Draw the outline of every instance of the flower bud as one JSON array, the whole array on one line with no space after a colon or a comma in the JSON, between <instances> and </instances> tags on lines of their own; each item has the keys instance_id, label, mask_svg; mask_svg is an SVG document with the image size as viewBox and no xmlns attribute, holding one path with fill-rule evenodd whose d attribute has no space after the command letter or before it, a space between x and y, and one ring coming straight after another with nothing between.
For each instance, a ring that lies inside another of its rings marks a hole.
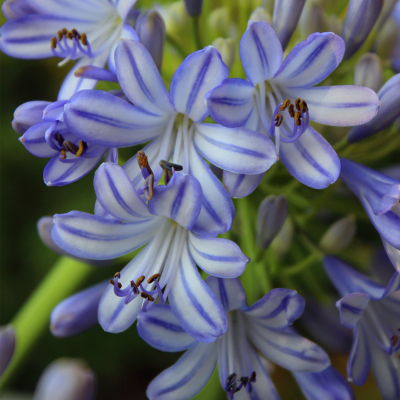
<instances>
[{"instance_id":1,"label":"flower bud","mask_svg":"<svg viewBox=\"0 0 400 400\"><path fill-rule=\"evenodd\" d=\"M221 56L222 60L228 67L229 68L231 68L235 60L235 43L233 39L231 38L223 39L225 38L216 38L212 44L219 52Z\"/></svg>"},{"instance_id":2,"label":"flower bud","mask_svg":"<svg viewBox=\"0 0 400 400\"><path fill-rule=\"evenodd\" d=\"M275 252L281 256L287 253L291 246L293 241L294 233L294 226L292 220L288 217L287 217L280 232L278 233L271 243L271 247Z\"/></svg>"},{"instance_id":3,"label":"flower bud","mask_svg":"<svg viewBox=\"0 0 400 400\"><path fill-rule=\"evenodd\" d=\"M231 24L231 19L228 7L220 7L213 10L210 14L208 22L211 29L215 31L218 36L225 36L228 32L230 28Z\"/></svg>"},{"instance_id":4,"label":"flower bud","mask_svg":"<svg viewBox=\"0 0 400 400\"><path fill-rule=\"evenodd\" d=\"M325 233L321 239L319 245L322 250L330 254L334 254L338 252L346 247L350 244L354 237L356 229L355 217L352 215L349 216L341 219L334 223Z\"/></svg>"},{"instance_id":5,"label":"flower bud","mask_svg":"<svg viewBox=\"0 0 400 400\"><path fill-rule=\"evenodd\" d=\"M287 198L283 195L277 196L271 195L264 199L259 208L258 213L256 237L257 246L266 249L281 229L285 221L288 211Z\"/></svg>"},{"instance_id":6,"label":"flower bud","mask_svg":"<svg viewBox=\"0 0 400 400\"><path fill-rule=\"evenodd\" d=\"M256 22L261 21L267 22L269 24L273 23L272 22L272 18L271 16L265 8L261 7L257 7L252 13L250 16L249 20Z\"/></svg>"},{"instance_id":7,"label":"flower bud","mask_svg":"<svg viewBox=\"0 0 400 400\"><path fill-rule=\"evenodd\" d=\"M293 33L296 28L306 0L275 0L275 3L273 15L273 27L282 45L282 48L285 49L288 44Z\"/></svg>"},{"instance_id":8,"label":"flower bud","mask_svg":"<svg viewBox=\"0 0 400 400\"><path fill-rule=\"evenodd\" d=\"M383 68L381 60L379 56L375 54L371 53L367 53L361 57L355 68L354 75L354 85L365 86L377 92L381 88Z\"/></svg>"},{"instance_id":9,"label":"flower bud","mask_svg":"<svg viewBox=\"0 0 400 400\"><path fill-rule=\"evenodd\" d=\"M203 0L184 0L187 12L188 15L193 16L198 16L201 14L202 10Z\"/></svg>"},{"instance_id":10,"label":"flower bud","mask_svg":"<svg viewBox=\"0 0 400 400\"><path fill-rule=\"evenodd\" d=\"M148 51L152 57L158 69L161 70L161 68L163 57L166 34L166 29L164 21L160 14L154 10L144 10L139 16L136 22L136 30L140 41Z\"/></svg>"},{"instance_id":11,"label":"flower bud","mask_svg":"<svg viewBox=\"0 0 400 400\"><path fill-rule=\"evenodd\" d=\"M31 101L23 104L16 108L14 112L14 117L12 121L12 126L15 131L20 134L24 134L26 130L30 128L31 126L41 122L43 122L43 110L51 103L44 101Z\"/></svg>"},{"instance_id":12,"label":"flower bud","mask_svg":"<svg viewBox=\"0 0 400 400\"><path fill-rule=\"evenodd\" d=\"M325 17L321 5L313 1L309 2L306 2L300 17L299 24L300 31L302 36L306 38L311 34L315 32L322 32L326 31Z\"/></svg>"},{"instance_id":13,"label":"flower bud","mask_svg":"<svg viewBox=\"0 0 400 400\"><path fill-rule=\"evenodd\" d=\"M0 327L0 377L8 366L13 356L15 348L15 332L11 325Z\"/></svg>"},{"instance_id":14,"label":"flower bud","mask_svg":"<svg viewBox=\"0 0 400 400\"><path fill-rule=\"evenodd\" d=\"M67 298L57 305L53 310L50 317L50 329L53 335L57 337L70 337L81 333L95 326L98 322L97 312L99 303L102 296L109 283L110 282L106 281L79 292Z\"/></svg>"},{"instance_id":15,"label":"flower bud","mask_svg":"<svg viewBox=\"0 0 400 400\"><path fill-rule=\"evenodd\" d=\"M383 6L383 0L350 0L349 3L341 35L345 42L346 47L344 59L348 59L361 47L371 31L378 18Z\"/></svg>"},{"instance_id":16,"label":"flower bud","mask_svg":"<svg viewBox=\"0 0 400 400\"><path fill-rule=\"evenodd\" d=\"M36 387L33 400L90 400L94 399L95 393L95 375L83 361L75 359L58 359L49 365L42 374Z\"/></svg>"},{"instance_id":17,"label":"flower bud","mask_svg":"<svg viewBox=\"0 0 400 400\"><path fill-rule=\"evenodd\" d=\"M348 138L348 142L353 143L362 140L384 129L394 122L400 115L400 73L390 78L377 93L381 104L376 116L366 124L354 127L349 131Z\"/></svg>"}]
</instances>

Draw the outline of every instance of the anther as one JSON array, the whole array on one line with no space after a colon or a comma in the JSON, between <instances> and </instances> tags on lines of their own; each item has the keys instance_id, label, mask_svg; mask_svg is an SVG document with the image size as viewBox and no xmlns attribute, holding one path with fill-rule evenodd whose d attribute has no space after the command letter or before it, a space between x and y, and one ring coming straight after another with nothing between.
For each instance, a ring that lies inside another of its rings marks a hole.
<instances>
[{"instance_id":1,"label":"anther","mask_svg":"<svg viewBox=\"0 0 400 400\"><path fill-rule=\"evenodd\" d=\"M158 273L153 275L147 280L147 284L148 282L149 284L153 282L160 277L160 274Z\"/></svg>"},{"instance_id":2,"label":"anther","mask_svg":"<svg viewBox=\"0 0 400 400\"><path fill-rule=\"evenodd\" d=\"M300 105L301 110L304 114L308 109L308 106L306 102L303 100L301 100Z\"/></svg>"},{"instance_id":3,"label":"anther","mask_svg":"<svg viewBox=\"0 0 400 400\"><path fill-rule=\"evenodd\" d=\"M275 125L277 127L278 127L282 124L283 120L283 116L281 114L277 114L274 119Z\"/></svg>"},{"instance_id":4,"label":"anther","mask_svg":"<svg viewBox=\"0 0 400 400\"><path fill-rule=\"evenodd\" d=\"M154 301L154 297L153 297L150 295L144 292L140 292L142 293L140 294L142 298L147 299L147 300L152 302Z\"/></svg>"},{"instance_id":5,"label":"anther","mask_svg":"<svg viewBox=\"0 0 400 400\"><path fill-rule=\"evenodd\" d=\"M141 283L145 280L145 278L143 275L139 277L136 281L136 286L139 287Z\"/></svg>"},{"instance_id":6,"label":"anther","mask_svg":"<svg viewBox=\"0 0 400 400\"><path fill-rule=\"evenodd\" d=\"M110 280L110 284L114 286L115 282L114 280ZM118 287L121 288L122 286L122 284L118 282Z\"/></svg>"},{"instance_id":7,"label":"anther","mask_svg":"<svg viewBox=\"0 0 400 400\"><path fill-rule=\"evenodd\" d=\"M79 147L73 143L69 141L64 141L63 144L63 148L67 151L72 152L70 153L76 154L79 149Z\"/></svg>"},{"instance_id":8,"label":"anther","mask_svg":"<svg viewBox=\"0 0 400 400\"><path fill-rule=\"evenodd\" d=\"M234 382L237 376L237 374L236 373L232 373L228 376L227 381L229 383L230 383Z\"/></svg>"},{"instance_id":9,"label":"anther","mask_svg":"<svg viewBox=\"0 0 400 400\"><path fill-rule=\"evenodd\" d=\"M121 277L120 272L116 272L114 275L114 278L118 278L119 280Z\"/></svg>"},{"instance_id":10,"label":"anther","mask_svg":"<svg viewBox=\"0 0 400 400\"><path fill-rule=\"evenodd\" d=\"M391 340L393 347L396 347L398 342L399 337L397 335L393 335L395 336L392 336Z\"/></svg>"},{"instance_id":11,"label":"anther","mask_svg":"<svg viewBox=\"0 0 400 400\"><path fill-rule=\"evenodd\" d=\"M146 168L149 174L152 175L153 173L149 164L148 159L144 152L143 151L139 151L137 154L137 158L139 167Z\"/></svg>"},{"instance_id":12,"label":"anther","mask_svg":"<svg viewBox=\"0 0 400 400\"><path fill-rule=\"evenodd\" d=\"M286 99L283 103L280 108L280 111L284 111L288 106L289 108L290 102L290 100L288 99Z\"/></svg>"},{"instance_id":13,"label":"anther","mask_svg":"<svg viewBox=\"0 0 400 400\"><path fill-rule=\"evenodd\" d=\"M58 32L57 30L57 35L59 40L62 40L64 34L63 33L60 29Z\"/></svg>"},{"instance_id":14,"label":"anther","mask_svg":"<svg viewBox=\"0 0 400 400\"><path fill-rule=\"evenodd\" d=\"M135 283L136 282L131 281L130 283L134 294L138 295L139 294L139 290Z\"/></svg>"},{"instance_id":15,"label":"anther","mask_svg":"<svg viewBox=\"0 0 400 400\"><path fill-rule=\"evenodd\" d=\"M54 50L57 46L57 39L56 37L52 37L51 42L51 46Z\"/></svg>"},{"instance_id":16,"label":"anther","mask_svg":"<svg viewBox=\"0 0 400 400\"><path fill-rule=\"evenodd\" d=\"M294 102L295 108L296 106L297 111L300 111L300 104L301 100L300 98L296 98Z\"/></svg>"},{"instance_id":17,"label":"anther","mask_svg":"<svg viewBox=\"0 0 400 400\"><path fill-rule=\"evenodd\" d=\"M257 372L253 371L250 377L249 381L253 383L254 382L256 382L256 373Z\"/></svg>"},{"instance_id":18,"label":"anther","mask_svg":"<svg viewBox=\"0 0 400 400\"><path fill-rule=\"evenodd\" d=\"M172 167L175 171L182 171L183 169L183 167L181 165L172 163L164 160L160 160L159 164L163 170L164 170L172 171Z\"/></svg>"},{"instance_id":19,"label":"anther","mask_svg":"<svg viewBox=\"0 0 400 400\"><path fill-rule=\"evenodd\" d=\"M66 159L67 155L65 149L61 149L60 151L61 155L60 157L62 160Z\"/></svg>"},{"instance_id":20,"label":"anther","mask_svg":"<svg viewBox=\"0 0 400 400\"><path fill-rule=\"evenodd\" d=\"M77 157L81 156L85 148L87 148L87 146L86 142L85 142L81 140L79 142L79 146L77 152L76 150L76 155Z\"/></svg>"},{"instance_id":21,"label":"anther","mask_svg":"<svg viewBox=\"0 0 400 400\"><path fill-rule=\"evenodd\" d=\"M62 28L62 31L63 35L66 35L68 32L69 31L65 28Z\"/></svg>"},{"instance_id":22,"label":"anther","mask_svg":"<svg viewBox=\"0 0 400 400\"><path fill-rule=\"evenodd\" d=\"M295 105L291 104L288 109L288 110L290 117L294 118L295 113L294 108L294 106Z\"/></svg>"},{"instance_id":23,"label":"anther","mask_svg":"<svg viewBox=\"0 0 400 400\"><path fill-rule=\"evenodd\" d=\"M87 37L85 33L82 33L80 39L82 44L86 46L87 46Z\"/></svg>"},{"instance_id":24,"label":"anther","mask_svg":"<svg viewBox=\"0 0 400 400\"><path fill-rule=\"evenodd\" d=\"M299 111L295 112L294 118L295 122L296 125L299 126L301 125L301 117L299 112L297 112Z\"/></svg>"},{"instance_id":25,"label":"anther","mask_svg":"<svg viewBox=\"0 0 400 400\"><path fill-rule=\"evenodd\" d=\"M78 31L74 28L71 30L72 35L76 38L80 39L81 37L81 36Z\"/></svg>"}]
</instances>

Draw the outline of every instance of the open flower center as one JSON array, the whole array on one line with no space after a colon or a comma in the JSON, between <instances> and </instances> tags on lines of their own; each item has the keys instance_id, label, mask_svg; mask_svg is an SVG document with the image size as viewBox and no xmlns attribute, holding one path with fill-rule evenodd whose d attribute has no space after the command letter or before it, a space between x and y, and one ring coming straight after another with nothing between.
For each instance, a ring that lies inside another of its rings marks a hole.
<instances>
[{"instance_id":1,"label":"open flower center","mask_svg":"<svg viewBox=\"0 0 400 400\"><path fill-rule=\"evenodd\" d=\"M237 379L237 373L231 373L228 377L225 386L225 390L227 393L228 399L231 400L234 398L234 394L239 391L244 387L248 393L252 393L252 384L256 382L256 373L254 370L249 377L245 376L241 377Z\"/></svg>"},{"instance_id":2,"label":"open flower center","mask_svg":"<svg viewBox=\"0 0 400 400\"><path fill-rule=\"evenodd\" d=\"M70 60L76 59L84 55L88 56L89 58L93 58L91 47L86 34L84 33L80 34L75 28L69 31L65 27L57 32L57 35L51 39L51 49L54 55L64 59L57 65L61 66Z\"/></svg>"}]
</instances>

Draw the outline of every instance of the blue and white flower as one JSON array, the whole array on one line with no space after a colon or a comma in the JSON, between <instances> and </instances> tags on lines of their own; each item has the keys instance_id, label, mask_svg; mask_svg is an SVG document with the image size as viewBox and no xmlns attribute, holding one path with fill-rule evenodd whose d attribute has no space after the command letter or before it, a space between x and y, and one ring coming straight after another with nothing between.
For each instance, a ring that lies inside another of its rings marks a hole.
<instances>
[{"instance_id":1,"label":"blue and white flower","mask_svg":"<svg viewBox=\"0 0 400 400\"><path fill-rule=\"evenodd\" d=\"M74 92L84 89L92 89L97 81L84 79L73 74L82 66L104 67L107 62L110 70L114 71L114 52L119 39L123 37L138 40L136 33L129 25L123 23L136 0L100 0L92 1L66 0L62 2L55 0L8 0L3 3L2 8L4 14L9 20L0 28L0 50L10 56L25 59L35 59L46 58L55 56L63 59L59 65L63 65L70 60L78 60L65 79L58 95L59 100L69 99Z\"/></svg>"},{"instance_id":2,"label":"blue and white flower","mask_svg":"<svg viewBox=\"0 0 400 400\"><path fill-rule=\"evenodd\" d=\"M364 124L374 117L379 107L377 95L370 89L357 86L323 86L313 87L321 82L333 72L342 60L345 49L343 40L331 32L311 34L307 40L296 45L283 61L282 45L269 23L249 21L248 27L240 42L240 57L248 80L238 79L227 79L207 96L211 117L217 122L228 127L236 127L241 126L258 131L275 140L275 145L279 156L290 174L305 185L318 189L323 189L336 181L340 172L340 162L336 153L327 141L314 129L309 125L309 120L328 125L347 126ZM253 191L264 175L246 177L244 173L233 175L230 170L224 174L224 182L233 197L242 197Z\"/></svg>"},{"instance_id":3,"label":"blue and white flower","mask_svg":"<svg viewBox=\"0 0 400 400\"><path fill-rule=\"evenodd\" d=\"M208 276L206 283L223 305L228 321L228 328L225 334L212 343L198 343L184 331L168 305L155 305L146 313L140 313L138 320L138 331L140 336L154 347L164 351L173 352L187 350L177 363L163 372L152 381L146 392L150 400L189 400L204 387L218 363L220 381L229 399L237 398L242 399L280 399L255 349L256 348L267 358L289 370L304 373L318 372L326 369L330 364L327 354L318 346L297 334L289 327L302 313L305 301L294 291L287 289L274 289L250 307L246 306L246 298L243 287L238 279L223 279ZM309 385L312 380L305 377Z\"/></svg>"},{"instance_id":4,"label":"blue and white flower","mask_svg":"<svg viewBox=\"0 0 400 400\"><path fill-rule=\"evenodd\" d=\"M345 327L353 329L353 343L347 367L348 379L358 386L363 385L372 367L376 383L383 399L388 400L400 399L400 361L398 355L400 348L399 332L400 326L400 275L396 272L386 287L372 281L360 273L356 271L343 261L333 256L326 256L324 260L324 267L330 279L343 298L336 303L340 313L341 322Z\"/></svg>"},{"instance_id":5,"label":"blue and white flower","mask_svg":"<svg viewBox=\"0 0 400 400\"><path fill-rule=\"evenodd\" d=\"M99 306L99 322L107 332L120 332L128 328L136 319L143 305L144 311L158 297L163 304L167 298L174 314L186 331L197 340L205 342L213 341L226 331L227 321L223 308L215 296L201 278L195 263L209 274L220 277L234 278L242 274L249 260L235 243L226 239L198 236L191 231L200 213L202 194L200 183L192 176L175 172L179 165L162 162L165 169L165 185L154 186L154 176L144 153L139 152L138 159L145 181L138 193L125 171L116 164L103 163L95 174L94 185L97 197L95 215L73 211L67 214L55 215L52 236L58 246L76 256L95 259L112 259L128 253L148 243L146 247L111 281L112 285L105 291Z\"/></svg>"},{"instance_id":6,"label":"blue and white flower","mask_svg":"<svg viewBox=\"0 0 400 400\"><path fill-rule=\"evenodd\" d=\"M381 236L383 243L388 255L396 269L400 272L400 181L350 160L342 158L341 161L342 166L341 177L344 182L351 191L358 197L375 228Z\"/></svg>"},{"instance_id":7,"label":"blue and white flower","mask_svg":"<svg viewBox=\"0 0 400 400\"><path fill-rule=\"evenodd\" d=\"M222 82L228 75L228 69L222 61L219 53L214 47L209 46L188 56L174 74L168 94L164 83L150 55L143 45L133 40L121 40L115 52L116 70L119 82L125 94L134 106L101 91L83 91L76 93L65 107L64 115L67 126L76 136L85 141L107 147L126 147L152 140L145 150L152 164L163 158L183 166L184 172L195 176L202 186L203 194L202 211L194 229L199 233L215 235L228 231L231 226L234 213L233 204L227 191L211 171L203 157L216 166L235 173L255 175L265 172L277 159L275 149L271 141L263 135L245 128L230 129L216 124L201 123L209 114L208 107L204 100L207 93ZM133 183L142 179L136 168L135 156L123 166ZM154 173L156 182L162 174L162 169L158 166Z\"/></svg>"},{"instance_id":8,"label":"blue and white flower","mask_svg":"<svg viewBox=\"0 0 400 400\"><path fill-rule=\"evenodd\" d=\"M80 140L70 132L64 122L63 115L65 101L60 100L53 103L42 101L33 101L22 104L15 110L12 125L15 131L23 135L18 139L32 155L42 158L51 158L44 170L43 175L44 182L49 186L60 186L75 182L90 172L107 153L106 160L110 162L117 162L118 154L118 149L110 149Z\"/></svg>"}]
</instances>

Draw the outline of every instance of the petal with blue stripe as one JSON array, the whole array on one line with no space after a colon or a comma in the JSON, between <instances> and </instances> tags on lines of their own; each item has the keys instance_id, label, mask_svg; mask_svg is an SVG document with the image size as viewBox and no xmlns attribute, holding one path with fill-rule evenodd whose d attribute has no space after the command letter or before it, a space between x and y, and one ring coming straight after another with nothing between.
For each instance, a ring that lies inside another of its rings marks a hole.
<instances>
[{"instance_id":1,"label":"petal with blue stripe","mask_svg":"<svg viewBox=\"0 0 400 400\"><path fill-rule=\"evenodd\" d=\"M152 199L148 201L149 212L154 215L165 216L175 221L188 230L192 228L200 213L201 207L202 189L200 184L196 178L192 176L179 173L175 173L167 185L160 185L154 188L154 194Z\"/></svg>"},{"instance_id":2,"label":"petal with blue stripe","mask_svg":"<svg viewBox=\"0 0 400 400\"><path fill-rule=\"evenodd\" d=\"M112 219L92 215L76 211L73 211L66 214L56 214L54 217L54 226L52 232L52 238L57 245L64 250L76 256L85 258L98 259L98 260L115 258L128 253L140 247L149 241L154 236L158 229L160 221L156 218L152 218L140 220L130 223L125 223Z\"/></svg>"},{"instance_id":3,"label":"petal with blue stripe","mask_svg":"<svg viewBox=\"0 0 400 400\"><path fill-rule=\"evenodd\" d=\"M249 261L249 258L245 256L237 244L230 240L221 238L204 237L189 233L189 251L195 263L202 269L209 274L221 278L235 278L241 275L244 271L246 266Z\"/></svg>"},{"instance_id":4,"label":"petal with blue stripe","mask_svg":"<svg viewBox=\"0 0 400 400\"><path fill-rule=\"evenodd\" d=\"M127 147L142 143L153 139L163 134L169 120L162 116L149 113L134 106L116 96L106 92L94 90L84 90L75 94L65 106L64 116L64 120L71 132L82 140L107 147Z\"/></svg>"},{"instance_id":5,"label":"petal with blue stripe","mask_svg":"<svg viewBox=\"0 0 400 400\"><path fill-rule=\"evenodd\" d=\"M105 210L119 220L126 221L134 221L140 218L147 217L151 217L147 209L147 206L143 199L138 195L125 171L121 167L116 164L107 163L103 163L96 172L94 180L94 186L97 199Z\"/></svg>"},{"instance_id":6,"label":"petal with blue stripe","mask_svg":"<svg viewBox=\"0 0 400 400\"><path fill-rule=\"evenodd\" d=\"M223 306L226 312L234 310L241 309L246 306L246 295L242 284L239 279L226 279L210 276L206 278L206 282L219 301Z\"/></svg>"},{"instance_id":7,"label":"petal with blue stripe","mask_svg":"<svg viewBox=\"0 0 400 400\"><path fill-rule=\"evenodd\" d=\"M207 93L222 83L222 81L228 77L229 71L228 67L224 64L218 51L213 46L208 46L203 49L190 54L177 69L172 79L170 89L170 97L175 109L179 112L188 115L194 122L199 122L205 118L209 113L205 99Z\"/></svg>"},{"instance_id":8,"label":"petal with blue stripe","mask_svg":"<svg viewBox=\"0 0 400 400\"><path fill-rule=\"evenodd\" d=\"M347 366L347 370L348 380L358 386L362 386L365 382L368 376L371 366L371 354L370 350L365 333L362 326L357 326L354 330L354 335L353 344L351 349Z\"/></svg>"},{"instance_id":9,"label":"petal with blue stripe","mask_svg":"<svg viewBox=\"0 0 400 400\"><path fill-rule=\"evenodd\" d=\"M43 110L52 103L45 101L31 101L24 103L15 109L13 117L12 124L13 129L18 133L22 135L31 127L36 124L42 122L43 114Z\"/></svg>"},{"instance_id":10,"label":"petal with blue stripe","mask_svg":"<svg viewBox=\"0 0 400 400\"><path fill-rule=\"evenodd\" d=\"M143 45L137 41L129 39L122 39L117 47L115 51L115 59L117 76L122 89L131 102L149 112L156 114L167 114L174 111L170 103L167 90L156 66L151 56Z\"/></svg>"},{"instance_id":11,"label":"petal with blue stripe","mask_svg":"<svg viewBox=\"0 0 400 400\"><path fill-rule=\"evenodd\" d=\"M168 298L173 312L182 326L188 334L198 341L208 343L213 341L224 334L227 328L227 317L224 308L207 285L201 278L195 265L191 259L188 252L187 245L185 244L176 274L172 283L170 292Z\"/></svg>"},{"instance_id":12,"label":"petal with blue stripe","mask_svg":"<svg viewBox=\"0 0 400 400\"><path fill-rule=\"evenodd\" d=\"M47 158L59 155L59 152L58 152L49 146L45 139L45 134L46 130L50 127L52 123L48 122L40 122L35 124L26 130L22 137L19 138L19 140L30 153L37 157Z\"/></svg>"},{"instance_id":13,"label":"petal with blue stripe","mask_svg":"<svg viewBox=\"0 0 400 400\"><path fill-rule=\"evenodd\" d=\"M197 178L201 185L203 190L202 207L198 218L192 230L195 233L206 236L216 236L230 230L231 228L235 210L229 194L222 184L212 172L208 165L197 151L192 143L190 146L190 164L189 169L191 174Z\"/></svg>"},{"instance_id":14,"label":"petal with blue stripe","mask_svg":"<svg viewBox=\"0 0 400 400\"><path fill-rule=\"evenodd\" d=\"M341 324L347 328L353 328L357 324L361 317L371 298L368 294L362 293L352 293L339 300L336 304L340 312L340 318Z\"/></svg>"},{"instance_id":15,"label":"petal with blue stripe","mask_svg":"<svg viewBox=\"0 0 400 400\"><path fill-rule=\"evenodd\" d=\"M153 347L162 351L173 352L177 352L186 350L197 342L189 334L184 331L179 322L171 310L170 306L165 304L155 304L150 309L145 312L141 312L138 317L137 329L140 337Z\"/></svg>"},{"instance_id":16,"label":"petal with blue stripe","mask_svg":"<svg viewBox=\"0 0 400 400\"><path fill-rule=\"evenodd\" d=\"M254 108L253 100L254 90L254 86L249 82L245 80L237 78L223 80L221 85L217 87L207 94L206 98L211 118L218 123L228 127L239 127L244 125L249 118Z\"/></svg>"},{"instance_id":17,"label":"petal with blue stripe","mask_svg":"<svg viewBox=\"0 0 400 400\"><path fill-rule=\"evenodd\" d=\"M193 398L196 394L200 392L209 380L215 368L217 361L217 357L216 344L198 343L190 349L171 367L164 371L153 380L148 387L146 392L147 396L150 400L185 400Z\"/></svg>"},{"instance_id":18,"label":"petal with blue stripe","mask_svg":"<svg viewBox=\"0 0 400 400\"><path fill-rule=\"evenodd\" d=\"M301 42L294 47L285 59L279 70L272 79L276 82L287 88L306 88L318 84L332 73L340 63L344 55L345 47L343 39L331 32L317 33L310 34L307 40Z\"/></svg>"},{"instance_id":19,"label":"petal with blue stripe","mask_svg":"<svg viewBox=\"0 0 400 400\"><path fill-rule=\"evenodd\" d=\"M257 22L249 21L247 30L244 33L240 41L239 49L240 57L243 67L247 77L253 85L263 82L273 76L278 70L282 63L283 55L282 47L278 37L273 29L267 22L261 21Z\"/></svg>"},{"instance_id":20,"label":"petal with blue stripe","mask_svg":"<svg viewBox=\"0 0 400 400\"><path fill-rule=\"evenodd\" d=\"M309 126L303 135L295 143L281 143L279 155L288 172L299 181L305 185L315 189L323 189L334 183L338 179L340 172L340 160L335 151L325 138L310 126Z\"/></svg>"},{"instance_id":21,"label":"petal with blue stripe","mask_svg":"<svg viewBox=\"0 0 400 400\"><path fill-rule=\"evenodd\" d=\"M265 173L249 175L243 174L238 174L231 172L227 171L223 171L223 181L224 185L232 198L242 198L247 196L253 192L258 186L265 174Z\"/></svg>"},{"instance_id":22,"label":"petal with blue stripe","mask_svg":"<svg viewBox=\"0 0 400 400\"><path fill-rule=\"evenodd\" d=\"M194 143L199 152L209 161L221 169L240 174L259 174L268 170L278 159L274 145L270 139L263 135L245 128L229 128L214 124L196 124L196 128L194 138Z\"/></svg>"}]
</instances>

